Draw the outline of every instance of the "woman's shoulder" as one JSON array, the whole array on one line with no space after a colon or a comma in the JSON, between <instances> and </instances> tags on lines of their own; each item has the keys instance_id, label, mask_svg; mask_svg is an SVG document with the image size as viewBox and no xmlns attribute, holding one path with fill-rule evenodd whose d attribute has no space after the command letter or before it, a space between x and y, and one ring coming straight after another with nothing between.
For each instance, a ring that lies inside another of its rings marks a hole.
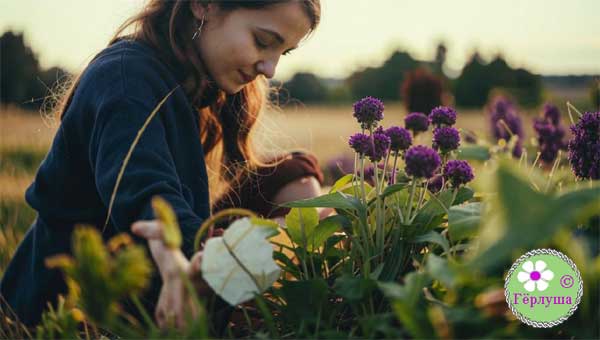
<instances>
[{"instance_id":1,"label":"woman's shoulder","mask_svg":"<svg viewBox=\"0 0 600 340\"><path fill-rule=\"evenodd\" d=\"M82 74L78 86L81 90L97 98L105 98L115 96L125 96L138 99L163 96L167 92L177 87L177 82L171 71L158 57L156 53L150 46L138 41L123 39L107 47L96 55Z\"/></svg>"}]
</instances>

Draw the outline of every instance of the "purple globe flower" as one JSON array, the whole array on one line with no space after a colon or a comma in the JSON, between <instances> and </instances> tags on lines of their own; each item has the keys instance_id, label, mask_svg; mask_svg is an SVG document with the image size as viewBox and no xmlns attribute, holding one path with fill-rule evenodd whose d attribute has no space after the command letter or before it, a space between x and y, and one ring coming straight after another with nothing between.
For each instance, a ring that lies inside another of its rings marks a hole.
<instances>
[{"instance_id":1,"label":"purple globe flower","mask_svg":"<svg viewBox=\"0 0 600 340\"><path fill-rule=\"evenodd\" d=\"M439 167L441 163L440 155L433 149L422 145L418 145L410 148L405 154L404 161L405 159L405 170L408 175L418 178L431 178Z\"/></svg>"},{"instance_id":2,"label":"purple globe flower","mask_svg":"<svg viewBox=\"0 0 600 340\"><path fill-rule=\"evenodd\" d=\"M372 136L372 140L373 146L366 155L369 157L372 162L377 162L384 158L389 150L391 142L390 138L384 133L374 133Z\"/></svg>"},{"instance_id":3,"label":"purple globe flower","mask_svg":"<svg viewBox=\"0 0 600 340\"><path fill-rule=\"evenodd\" d=\"M524 139L524 131L522 121L518 114L512 102L504 97L496 97L490 106L490 123L492 130L492 134L496 140L504 139L504 140L509 141L512 134L516 135L519 138L517 143L512 151L513 156L518 158L522 153L522 142Z\"/></svg>"},{"instance_id":4,"label":"purple globe flower","mask_svg":"<svg viewBox=\"0 0 600 340\"><path fill-rule=\"evenodd\" d=\"M443 173L444 179L452 184L453 187L458 187L467 183L474 179L474 177L472 169L468 162L463 160L451 160L444 166Z\"/></svg>"},{"instance_id":5,"label":"purple globe flower","mask_svg":"<svg viewBox=\"0 0 600 340\"><path fill-rule=\"evenodd\" d=\"M368 96L354 103L353 107L354 111L353 115L361 125L361 127L365 129L369 129L376 126L378 122L382 120L384 116L383 112L384 110L384 105L382 101L376 98Z\"/></svg>"},{"instance_id":6,"label":"purple globe flower","mask_svg":"<svg viewBox=\"0 0 600 340\"><path fill-rule=\"evenodd\" d=\"M442 188L443 182L443 177L440 175L435 175L428 183L427 188L430 192L435 193L439 192Z\"/></svg>"},{"instance_id":7,"label":"purple globe flower","mask_svg":"<svg viewBox=\"0 0 600 340\"><path fill-rule=\"evenodd\" d=\"M540 151L540 160L547 164L551 163L556 159L559 150L566 148L566 144L563 140L565 135L565 129L559 125L555 125L548 119L538 119L534 121L534 130L537 134L537 138Z\"/></svg>"},{"instance_id":8,"label":"purple globe flower","mask_svg":"<svg viewBox=\"0 0 600 340\"><path fill-rule=\"evenodd\" d=\"M433 109L429 115L431 123L439 127L443 125L451 126L456 123L457 114L455 110L449 107L440 106Z\"/></svg>"},{"instance_id":9,"label":"purple globe flower","mask_svg":"<svg viewBox=\"0 0 600 340\"><path fill-rule=\"evenodd\" d=\"M433 136L433 148L440 151L444 154L457 149L460 144L460 135L457 129L450 127L439 127L434 129Z\"/></svg>"},{"instance_id":10,"label":"purple globe flower","mask_svg":"<svg viewBox=\"0 0 600 340\"><path fill-rule=\"evenodd\" d=\"M549 103L547 103L546 105L545 103L543 110L545 119L550 121L553 125L558 125L560 121L560 110L556 106Z\"/></svg>"},{"instance_id":11,"label":"purple globe flower","mask_svg":"<svg viewBox=\"0 0 600 340\"><path fill-rule=\"evenodd\" d=\"M374 167L372 166L366 166L364 170L364 180L369 184L373 186L375 185L374 178L375 174ZM360 172L358 169L355 176L360 177Z\"/></svg>"},{"instance_id":12,"label":"purple globe flower","mask_svg":"<svg viewBox=\"0 0 600 340\"><path fill-rule=\"evenodd\" d=\"M591 179L596 180L600 179L600 112L586 112L575 125L571 126L572 138L568 144L568 149L569 153L568 158L573 171L578 178L585 179Z\"/></svg>"},{"instance_id":13,"label":"purple globe flower","mask_svg":"<svg viewBox=\"0 0 600 340\"><path fill-rule=\"evenodd\" d=\"M428 130L430 122L428 117L424 113L418 112L412 112L406 116L404 121L405 123L405 128L412 131L414 136L421 132L425 132Z\"/></svg>"},{"instance_id":14,"label":"purple globe flower","mask_svg":"<svg viewBox=\"0 0 600 340\"><path fill-rule=\"evenodd\" d=\"M371 138L367 135L362 133L356 133L349 138L349 144L352 149L357 153L363 155L369 153L372 148Z\"/></svg>"},{"instance_id":15,"label":"purple globe flower","mask_svg":"<svg viewBox=\"0 0 600 340\"><path fill-rule=\"evenodd\" d=\"M406 150L410 147L412 143L412 139L411 135L409 131L401 127L393 126L385 130L385 134L389 137L391 142L390 147L391 150L394 151Z\"/></svg>"}]
</instances>

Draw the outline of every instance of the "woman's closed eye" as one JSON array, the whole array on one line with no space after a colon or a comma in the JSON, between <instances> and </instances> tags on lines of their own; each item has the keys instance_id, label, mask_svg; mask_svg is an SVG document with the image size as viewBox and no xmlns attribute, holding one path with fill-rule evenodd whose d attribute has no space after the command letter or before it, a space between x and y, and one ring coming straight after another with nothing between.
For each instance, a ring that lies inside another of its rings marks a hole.
<instances>
[{"instance_id":1,"label":"woman's closed eye","mask_svg":"<svg viewBox=\"0 0 600 340\"><path fill-rule=\"evenodd\" d=\"M264 50L270 48L273 43L265 41L267 39L263 39L257 35L254 35L254 37L255 43L258 49ZM291 53L292 49L289 49L282 53L282 55L288 55Z\"/></svg>"}]
</instances>

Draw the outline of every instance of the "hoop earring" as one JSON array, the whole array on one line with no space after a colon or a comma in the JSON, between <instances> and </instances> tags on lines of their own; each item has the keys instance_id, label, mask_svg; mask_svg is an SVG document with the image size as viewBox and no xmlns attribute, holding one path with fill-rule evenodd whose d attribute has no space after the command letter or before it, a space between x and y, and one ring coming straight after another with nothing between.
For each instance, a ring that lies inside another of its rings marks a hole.
<instances>
[{"instance_id":1,"label":"hoop earring","mask_svg":"<svg viewBox=\"0 0 600 340\"><path fill-rule=\"evenodd\" d=\"M192 40L195 40L201 33L205 20L205 16L202 17L202 18L199 26L195 32L192 38Z\"/></svg>"}]
</instances>

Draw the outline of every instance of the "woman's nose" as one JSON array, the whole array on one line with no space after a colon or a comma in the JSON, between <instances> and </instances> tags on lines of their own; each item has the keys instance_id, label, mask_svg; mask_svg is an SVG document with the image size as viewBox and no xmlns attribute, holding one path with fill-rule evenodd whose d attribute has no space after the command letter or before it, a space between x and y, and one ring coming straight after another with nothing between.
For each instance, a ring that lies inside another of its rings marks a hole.
<instances>
[{"instance_id":1,"label":"woman's nose","mask_svg":"<svg viewBox=\"0 0 600 340\"><path fill-rule=\"evenodd\" d=\"M278 60L265 60L258 62L257 67L257 69L258 73L263 74L266 78L270 79L274 77L275 72Z\"/></svg>"}]
</instances>

